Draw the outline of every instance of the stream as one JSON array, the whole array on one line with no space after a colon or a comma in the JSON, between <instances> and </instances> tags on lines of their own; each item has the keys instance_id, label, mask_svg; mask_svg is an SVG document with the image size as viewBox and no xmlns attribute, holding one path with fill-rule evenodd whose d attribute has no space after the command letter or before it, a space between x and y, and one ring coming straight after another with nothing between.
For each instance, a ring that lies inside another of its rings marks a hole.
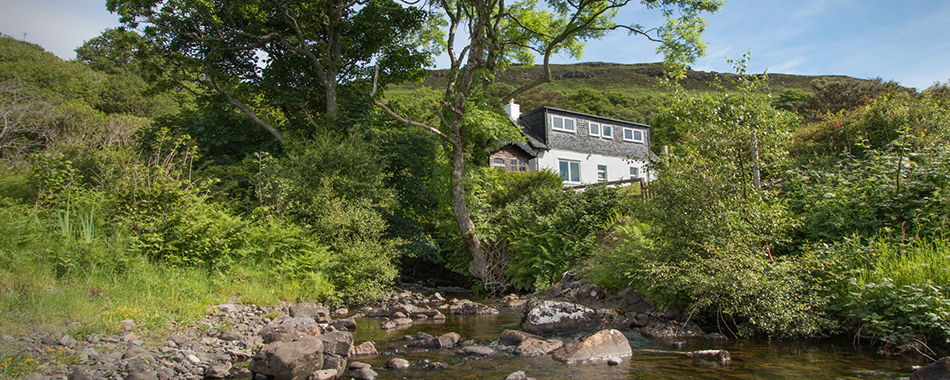
<instances>
[{"instance_id":1,"label":"stream","mask_svg":"<svg viewBox=\"0 0 950 380\"><path fill-rule=\"evenodd\" d=\"M519 330L520 309L501 307L488 301L489 305L497 308L501 314L486 316L455 315L447 313L445 323L422 320L408 328L384 331L380 328L381 318L360 318L354 336L356 342L372 341L380 354L350 359L371 364L379 374L379 379L421 379L486 380L503 379L515 371L524 371L528 377L539 379L775 379L907 379L911 374L914 363L902 357L889 357L875 354L875 349L869 346L855 347L850 340L730 340L680 339L688 342L683 347L673 348L672 341L656 340L643 337L637 331L624 331L635 353L618 366L609 366L604 362L567 365L553 360L550 355L524 358L510 354L514 347L499 346L496 341L505 329ZM471 339L479 345L488 345L499 352L487 357L456 356L458 348L438 350L407 348L407 336L415 336L419 331L436 336L451 332L460 334L463 342ZM637 352L643 350L693 351L723 348L731 353L732 361L725 364L714 363L680 356ZM410 368L397 370L385 369L385 361L395 357L406 359L411 363ZM442 362L449 366L445 369L427 369L427 362ZM575 337L557 337L568 343Z\"/></svg>"}]
</instances>

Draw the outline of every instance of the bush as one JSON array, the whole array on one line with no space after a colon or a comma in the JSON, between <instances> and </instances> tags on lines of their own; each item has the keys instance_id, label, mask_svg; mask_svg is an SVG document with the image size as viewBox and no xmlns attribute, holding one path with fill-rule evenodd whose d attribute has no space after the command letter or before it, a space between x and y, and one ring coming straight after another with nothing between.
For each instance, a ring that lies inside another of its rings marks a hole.
<instances>
[{"instance_id":1,"label":"bush","mask_svg":"<svg viewBox=\"0 0 950 380\"><path fill-rule=\"evenodd\" d=\"M507 239L509 249L515 254L508 264L507 272L515 289L544 291L559 280L566 271L570 270L594 252L599 243L598 234L616 221L618 210L623 210L628 199L620 191L602 186L591 186L581 193L563 189L543 191L510 203L501 213L499 235Z\"/></svg>"},{"instance_id":2,"label":"bush","mask_svg":"<svg viewBox=\"0 0 950 380\"><path fill-rule=\"evenodd\" d=\"M868 239L852 238L833 245L819 245L814 251L827 262L822 276L828 280L842 317L850 322L860 334L893 345L912 343L916 341L945 344L950 343L950 288L950 253L950 242L943 239L930 240L922 239L905 244L883 235Z\"/></svg>"}]
</instances>

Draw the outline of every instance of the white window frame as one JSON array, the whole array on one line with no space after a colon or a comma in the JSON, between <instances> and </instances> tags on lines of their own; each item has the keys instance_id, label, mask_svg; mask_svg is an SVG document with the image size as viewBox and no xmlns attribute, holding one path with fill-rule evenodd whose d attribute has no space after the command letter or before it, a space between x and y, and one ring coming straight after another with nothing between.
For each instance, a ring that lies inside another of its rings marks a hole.
<instances>
[{"instance_id":1,"label":"white window frame","mask_svg":"<svg viewBox=\"0 0 950 380\"><path fill-rule=\"evenodd\" d=\"M630 167L630 175L631 179L640 178L639 175L639 168L637 167Z\"/></svg>"},{"instance_id":2,"label":"white window frame","mask_svg":"<svg viewBox=\"0 0 950 380\"><path fill-rule=\"evenodd\" d=\"M634 142L639 143L643 143L644 139L643 138L643 131L633 128L623 128L623 141ZM637 134L641 135L639 139L636 138ZM629 131L630 136L628 139L627 135Z\"/></svg>"},{"instance_id":3,"label":"white window frame","mask_svg":"<svg viewBox=\"0 0 950 380\"><path fill-rule=\"evenodd\" d=\"M576 133L576 120L568 117L558 116L552 115L552 120L551 127L552 125L552 130L571 133ZM559 119L561 120L561 128L556 127L555 121ZM566 128L569 121L571 127L570 129Z\"/></svg>"},{"instance_id":4,"label":"white window frame","mask_svg":"<svg viewBox=\"0 0 950 380\"><path fill-rule=\"evenodd\" d=\"M599 137L601 136L602 125L599 123L589 122L589 135ZM594 127L595 125L596 127L596 131L595 131Z\"/></svg>"},{"instance_id":5,"label":"white window frame","mask_svg":"<svg viewBox=\"0 0 950 380\"><path fill-rule=\"evenodd\" d=\"M558 159L558 171L561 176L563 182L572 183L581 183L580 161L569 160L563 159ZM562 166L566 164L567 172L564 172ZM571 179L576 178L576 181ZM573 166L574 171L571 170Z\"/></svg>"},{"instance_id":6,"label":"white window frame","mask_svg":"<svg viewBox=\"0 0 950 380\"><path fill-rule=\"evenodd\" d=\"M607 166L605 165L597 165L597 180L600 182L606 182L607 180Z\"/></svg>"},{"instance_id":7,"label":"white window frame","mask_svg":"<svg viewBox=\"0 0 950 380\"><path fill-rule=\"evenodd\" d=\"M613 126L604 124L605 125L601 125L601 132L602 137L610 139L613 139L613 132L614 128ZM610 132L606 132L609 128Z\"/></svg>"}]
</instances>

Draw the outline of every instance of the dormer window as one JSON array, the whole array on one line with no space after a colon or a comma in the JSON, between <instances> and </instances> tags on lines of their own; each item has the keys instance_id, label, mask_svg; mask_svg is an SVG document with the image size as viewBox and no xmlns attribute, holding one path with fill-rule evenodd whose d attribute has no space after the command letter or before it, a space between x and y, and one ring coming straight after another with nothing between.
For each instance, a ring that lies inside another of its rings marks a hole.
<instances>
[{"instance_id":1,"label":"dormer window","mask_svg":"<svg viewBox=\"0 0 950 380\"><path fill-rule=\"evenodd\" d=\"M552 116L552 129L558 131L569 132L574 133L575 131L574 119L566 118L558 116Z\"/></svg>"},{"instance_id":2,"label":"dormer window","mask_svg":"<svg viewBox=\"0 0 950 380\"><path fill-rule=\"evenodd\" d=\"M639 130L635 129L627 128L623 128L623 140L625 141L641 143L643 142L643 132Z\"/></svg>"},{"instance_id":3,"label":"dormer window","mask_svg":"<svg viewBox=\"0 0 950 380\"><path fill-rule=\"evenodd\" d=\"M613 138L612 131L612 126L608 125L603 125L602 128L602 136L605 138L611 139Z\"/></svg>"},{"instance_id":4,"label":"dormer window","mask_svg":"<svg viewBox=\"0 0 950 380\"><path fill-rule=\"evenodd\" d=\"M590 124L589 122L589 133L591 136L595 136L600 137L601 133L601 126L599 123L595 123L591 122Z\"/></svg>"}]
</instances>

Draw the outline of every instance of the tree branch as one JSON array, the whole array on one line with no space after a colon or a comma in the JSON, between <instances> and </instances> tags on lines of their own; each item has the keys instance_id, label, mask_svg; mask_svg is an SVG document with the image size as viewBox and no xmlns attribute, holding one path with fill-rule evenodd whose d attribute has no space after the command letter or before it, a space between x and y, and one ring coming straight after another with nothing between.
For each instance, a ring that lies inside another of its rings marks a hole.
<instances>
[{"instance_id":1,"label":"tree branch","mask_svg":"<svg viewBox=\"0 0 950 380\"><path fill-rule=\"evenodd\" d=\"M375 105L381 109L386 113L398 121L410 125L419 127L436 135L453 146L457 146L457 143L453 139L446 135L436 128L420 122L410 120L393 111L388 107L377 100L375 96L377 89L378 67L377 67L374 74L372 90L370 94L370 97L374 105Z\"/></svg>"}]
</instances>

